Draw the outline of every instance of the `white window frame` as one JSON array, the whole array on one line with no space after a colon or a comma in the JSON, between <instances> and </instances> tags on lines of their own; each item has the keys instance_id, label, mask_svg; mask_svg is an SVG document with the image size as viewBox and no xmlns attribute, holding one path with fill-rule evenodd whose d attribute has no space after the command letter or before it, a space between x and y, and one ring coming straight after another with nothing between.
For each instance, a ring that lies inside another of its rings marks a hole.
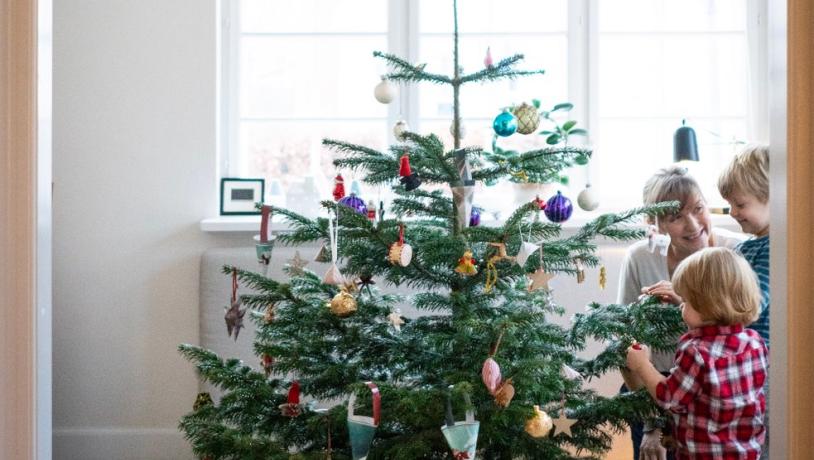
<instances>
[{"instance_id":1,"label":"white window frame","mask_svg":"<svg viewBox=\"0 0 814 460\"><path fill-rule=\"evenodd\" d=\"M599 78L598 70L599 54L599 0L570 0L568 4L568 101L575 104L571 116L590 132L589 143L597 146L600 135L598 98ZM239 0L221 0L220 60L218 114L219 177L228 177L240 171L239 128L239 58ZM747 34L750 64L750 110L746 117L750 139L765 141L768 136L768 107L767 41L766 22L767 0L745 0L747 4ZM388 0L388 51L414 62L418 59L419 27L419 0ZM403 85L399 103L388 106L388 127L392 127L400 116L420 132L419 97L420 85ZM603 159L598 158L588 164L583 177L571 177L571 187L581 189L585 183L591 183L600 193L602 186L598 167L592 164ZM388 128L388 144L396 143L392 131Z\"/></svg>"}]
</instances>

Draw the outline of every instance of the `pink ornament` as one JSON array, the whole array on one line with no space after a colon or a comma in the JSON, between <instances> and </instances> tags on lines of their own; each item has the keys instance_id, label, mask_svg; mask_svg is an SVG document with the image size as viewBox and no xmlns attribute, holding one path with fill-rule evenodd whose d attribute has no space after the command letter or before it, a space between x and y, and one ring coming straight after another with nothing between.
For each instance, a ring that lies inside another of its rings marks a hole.
<instances>
[{"instance_id":1,"label":"pink ornament","mask_svg":"<svg viewBox=\"0 0 814 460\"><path fill-rule=\"evenodd\" d=\"M490 357L483 363L482 374L482 378L485 385L491 394L494 394L501 382L501 373L499 365Z\"/></svg>"},{"instance_id":2,"label":"pink ornament","mask_svg":"<svg viewBox=\"0 0 814 460\"><path fill-rule=\"evenodd\" d=\"M493 61L490 50L490 47L487 47L487 50L486 55L484 59L484 66L488 68L492 68L493 66Z\"/></svg>"}]
</instances>

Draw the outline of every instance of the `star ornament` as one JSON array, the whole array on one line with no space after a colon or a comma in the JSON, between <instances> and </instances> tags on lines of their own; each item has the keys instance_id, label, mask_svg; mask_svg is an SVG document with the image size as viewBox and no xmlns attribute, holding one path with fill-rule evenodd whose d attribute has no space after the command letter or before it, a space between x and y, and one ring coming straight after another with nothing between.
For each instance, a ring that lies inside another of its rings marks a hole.
<instances>
[{"instance_id":1,"label":"star ornament","mask_svg":"<svg viewBox=\"0 0 814 460\"><path fill-rule=\"evenodd\" d=\"M291 275L300 276L304 274L304 269L309 262L301 258L299 251L296 251L294 257L288 260L289 271Z\"/></svg>"},{"instance_id":2,"label":"star ornament","mask_svg":"<svg viewBox=\"0 0 814 460\"><path fill-rule=\"evenodd\" d=\"M398 333L399 331L400 333L401 327L405 322L398 310L389 314L387 318L390 323Z\"/></svg>"},{"instance_id":3,"label":"star ornament","mask_svg":"<svg viewBox=\"0 0 814 460\"><path fill-rule=\"evenodd\" d=\"M236 301L232 302L230 308L225 308L226 312L224 318L227 328L228 337L234 336L234 340L236 341L238 337L240 329L244 328L243 319L247 309L240 310L240 306L241 304L239 298Z\"/></svg>"},{"instance_id":4,"label":"star ornament","mask_svg":"<svg viewBox=\"0 0 814 460\"><path fill-rule=\"evenodd\" d=\"M528 289L529 292L539 289L544 289L549 290L548 282L553 279L555 275L550 273L545 272L545 270L539 267L536 271L529 275L527 275L530 282Z\"/></svg>"},{"instance_id":5,"label":"star ornament","mask_svg":"<svg viewBox=\"0 0 814 460\"><path fill-rule=\"evenodd\" d=\"M579 420L566 418L564 410L560 412L559 417L553 420L554 430L555 428L554 434L560 433L572 438L571 427Z\"/></svg>"}]
</instances>

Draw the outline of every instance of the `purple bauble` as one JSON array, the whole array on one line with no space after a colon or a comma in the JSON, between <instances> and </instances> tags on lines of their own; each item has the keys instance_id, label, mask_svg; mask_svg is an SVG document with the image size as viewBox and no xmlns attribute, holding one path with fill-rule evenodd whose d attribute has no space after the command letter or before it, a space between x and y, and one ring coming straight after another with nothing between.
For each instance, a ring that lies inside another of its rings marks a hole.
<instances>
[{"instance_id":1,"label":"purple bauble","mask_svg":"<svg viewBox=\"0 0 814 460\"><path fill-rule=\"evenodd\" d=\"M481 218L481 208L472 206L469 224L470 227L475 227L479 226Z\"/></svg>"},{"instance_id":2,"label":"purple bauble","mask_svg":"<svg viewBox=\"0 0 814 460\"><path fill-rule=\"evenodd\" d=\"M339 204L344 205L353 209L357 212L363 215L367 216L367 207L365 203L366 202L352 193L350 195L346 196L339 200Z\"/></svg>"},{"instance_id":3,"label":"purple bauble","mask_svg":"<svg viewBox=\"0 0 814 460\"><path fill-rule=\"evenodd\" d=\"M556 195L550 198L547 202L544 211L545 214L548 219L553 222L558 223L566 221L571 215L573 211L573 208L571 200L564 196L563 196L559 190Z\"/></svg>"}]
</instances>

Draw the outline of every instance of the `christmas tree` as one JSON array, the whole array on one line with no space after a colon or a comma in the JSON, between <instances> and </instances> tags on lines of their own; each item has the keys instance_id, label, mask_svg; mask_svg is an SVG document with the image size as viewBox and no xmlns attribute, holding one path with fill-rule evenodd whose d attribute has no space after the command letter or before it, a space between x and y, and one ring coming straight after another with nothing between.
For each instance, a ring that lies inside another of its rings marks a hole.
<instances>
[{"instance_id":1,"label":"christmas tree","mask_svg":"<svg viewBox=\"0 0 814 460\"><path fill-rule=\"evenodd\" d=\"M385 78L393 82L427 82L452 86L454 147L448 151L438 137L406 131L399 134L402 141L385 152L328 138L323 144L343 154L334 165L362 173L366 183L392 185L396 196L387 212L394 218L370 218L358 196L322 202L328 217L309 219L285 209L272 209L288 221L292 231L276 236L278 245L328 241L333 264L324 277L293 264L287 268L290 279L281 282L238 267L223 267L235 282L256 289L257 295L234 296L226 317L230 335L239 332L245 312L258 325L254 349L263 366L257 368L192 345L180 345L181 353L195 363L201 377L224 391L217 405L204 393L179 424L199 457L215 459L335 458L404 459L437 458L600 458L610 447L612 431L654 412L648 397L641 392L609 399L585 388L576 368L589 378L621 364L622 351L630 337L623 328L634 309L646 318L649 304L592 309L569 330L549 322L550 317L561 313L546 285L551 276L583 276L583 270L601 265L593 239L599 236L620 240L640 239L645 232L622 224L643 213L660 213L672 207L672 203L599 216L569 237L561 237L559 224L540 221L541 200L522 205L499 226L478 226L471 217L475 183L519 178L539 183L558 179L562 169L590 158L591 149L558 144L509 156L461 146L459 94L465 85L543 73L514 69L524 56L516 54L468 75L459 72L457 6L453 1L455 23L452 77L435 73L390 54L374 52L393 69ZM590 336L612 341L607 352L586 363L575 357ZM557 195L547 202L546 216L559 222L570 213L570 201ZM414 289L412 296L384 295L376 289L374 280ZM422 315L402 319L396 306L407 301ZM422 185L448 185L450 190L422 190ZM641 341L659 332L643 326ZM299 392L315 401L301 405ZM516 111L501 122L522 116ZM266 224L270 207L263 206Z\"/></svg>"}]
</instances>

